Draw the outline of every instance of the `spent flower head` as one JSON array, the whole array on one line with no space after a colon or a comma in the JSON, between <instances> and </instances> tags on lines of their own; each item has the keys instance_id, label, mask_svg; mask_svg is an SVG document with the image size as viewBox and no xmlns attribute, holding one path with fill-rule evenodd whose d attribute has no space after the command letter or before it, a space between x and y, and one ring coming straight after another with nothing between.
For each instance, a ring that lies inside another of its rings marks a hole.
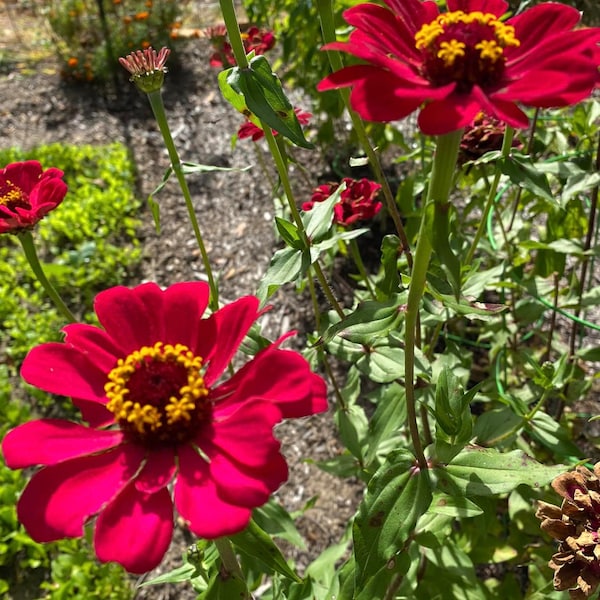
<instances>
[{"instance_id":1,"label":"spent flower head","mask_svg":"<svg viewBox=\"0 0 600 600\"><path fill-rule=\"evenodd\" d=\"M151 93L161 90L164 80L164 75L167 71L165 64L170 53L170 49L164 47L157 53L151 46L143 50L138 50L124 57L119 58L120 63L131 75L130 79L143 93Z\"/></svg>"},{"instance_id":2,"label":"spent flower head","mask_svg":"<svg viewBox=\"0 0 600 600\"><path fill-rule=\"evenodd\" d=\"M384 0L386 7L370 3L355 6L343 12L345 20L355 28L346 42L332 42L323 47L327 50L341 50L362 59L365 63L345 67L323 79L317 87L321 91L351 86L351 105L364 119L382 122L398 120L421 108L418 120L419 126L426 135L438 135L461 129L470 123L478 112L482 111L516 128L528 128L528 117L517 104L543 108L572 105L589 96L598 80L598 47L600 28L578 28L581 15L575 8L552 2L536 5L504 21L504 15L509 7L505 0L447 0L447 11L441 12L436 2L416 0Z\"/></svg>"},{"instance_id":3,"label":"spent flower head","mask_svg":"<svg viewBox=\"0 0 600 600\"><path fill-rule=\"evenodd\" d=\"M371 219L382 209L382 203L376 200L382 185L364 178L357 180L350 178L345 178L341 181L345 186L338 201L334 207L334 221L340 225L346 227L357 221ZM314 189L310 201L304 202L301 208L305 211L311 210L316 203L325 201L340 187L340 183L325 183Z\"/></svg>"},{"instance_id":4,"label":"spent flower head","mask_svg":"<svg viewBox=\"0 0 600 600\"><path fill-rule=\"evenodd\" d=\"M568 591L572 600L583 600L592 596L596 591L600 582L600 463L596 463L593 472L581 465L574 471L559 475L552 483L552 488L564 498L560 507L544 502L539 502L536 516L542 520L541 528L559 542L558 551L552 557L549 566L555 571L553 581L555 590Z\"/></svg>"},{"instance_id":5,"label":"spent flower head","mask_svg":"<svg viewBox=\"0 0 600 600\"><path fill-rule=\"evenodd\" d=\"M48 392L72 398L88 425L57 419L30 421L9 432L1 443L5 461L11 469L41 466L23 491L17 505L18 517L35 540L45 542L84 535L84 524L95 518L94 545L100 561L116 561L135 574L149 571L160 563L172 539L174 508L197 536L211 539L233 534L247 527L254 507L261 506L288 477L287 465L272 428L284 418L307 416L327 409L326 385L300 354L280 347L288 334L262 350L236 372L229 375L228 367L247 333L262 312L257 297L245 296L204 317L209 299L209 286L202 282L177 283L164 290L152 282L132 288L115 287L100 293L95 300L95 310L102 327L76 323L64 327L65 343L52 342L34 347L25 359L20 373L27 382Z\"/></svg>"},{"instance_id":6,"label":"spent flower head","mask_svg":"<svg viewBox=\"0 0 600 600\"><path fill-rule=\"evenodd\" d=\"M30 229L48 213L61 203L67 192L67 186L62 179L64 172L55 168L50 168L44 171L39 161L32 160L23 162L11 163L0 171L0 233L13 233Z\"/></svg>"}]
</instances>

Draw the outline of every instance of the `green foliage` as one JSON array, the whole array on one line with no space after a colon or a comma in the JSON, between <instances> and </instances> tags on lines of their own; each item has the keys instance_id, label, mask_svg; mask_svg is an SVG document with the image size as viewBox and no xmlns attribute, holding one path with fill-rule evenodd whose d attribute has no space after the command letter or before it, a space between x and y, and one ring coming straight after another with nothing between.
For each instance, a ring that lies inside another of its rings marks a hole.
<instances>
[{"instance_id":1,"label":"green foliage","mask_svg":"<svg viewBox=\"0 0 600 600\"><path fill-rule=\"evenodd\" d=\"M53 38L59 56L63 64L62 73L68 79L85 82L107 80L119 68L118 57L125 56L133 51L146 48L151 45L157 49L167 46L176 52L182 15L190 0L53 0L45 6L48 22L54 34Z\"/></svg>"},{"instance_id":2,"label":"green foliage","mask_svg":"<svg viewBox=\"0 0 600 600\"><path fill-rule=\"evenodd\" d=\"M123 283L132 273L140 257L136 233L140 203L134 196L133 171L126 148L118 143L103 147L55 145L37 147L29 152L13 149L0 151L0 165L27 159L39 160L44 168L53 166L63 170L69 191L62 204L39 223L34 232L41 260L46 263L45 271L68 304L85 320L93 319L91 303L95 295L104 288ZM0 595L16 599L36 593L39 598L55 600L71 599L126 600L132 597L130 585L122 569L114 565L101 565L94 559L90 541L68 540L46 545L34 543L18 522L15 507L18 496L26 481L21 472L10 470L0 461ZM57 407L55 400L35 389L25 387L18 378L18 368L28 350L39 343L60 338L60 329L65 323L33 277L20 246L11 235L3 235L0 247L0 346L6 359L0 366L0 438L10 428L30 419L33 402L36 412L73 414L70 402Z\"/></svg>"}]
</instances>

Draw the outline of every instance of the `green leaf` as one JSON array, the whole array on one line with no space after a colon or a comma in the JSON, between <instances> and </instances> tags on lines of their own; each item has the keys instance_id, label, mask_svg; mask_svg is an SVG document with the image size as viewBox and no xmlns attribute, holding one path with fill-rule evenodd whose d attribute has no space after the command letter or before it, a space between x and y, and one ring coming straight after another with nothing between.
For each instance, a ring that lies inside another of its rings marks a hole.
<instances>
[{"instance_id":1,"label":"green leaf","mask_svg":"<svg viewBox=\"0 0 600 600\"><path fill-rule=\"evenodd\" d=\"M468 447L452 459L450 463L444 466L440 465L433 468L434 475L437 479L437 488L451 495L461 494L468 498L508 493L519 485L524 484L534 488L538 488L547 484L558 475L566 470L565 465L551 466L546 466L539 463L521 451L517 450L506 453L501 453L496 450L478 447Z\"/></svg>"},{"instance_id":2,"label":"green leaf","mask_svg":"<svg viewBox=\"0 0 600 600\"><path fill-rule=\"evenodd\" d=\"M251 557L260 561L269 569L277 572L287 578L297 582L302 580L288 564L277 546L273 541L270 535L265 532L254 520L251 520L248 526L241 532L235 535L228 537L239 551L246 554Z\"/></svg>"},{"instance_id":3,"label":"green leaf","mask_svg":"<svg viewBox=\"0 0 600 600\"><path fill-rule=\"evenodd\" d=\"M340 185L327 199L321 202L316 202L310 210L302 213L302 219L307 236L311 243L316 243L331 233L335 205L339 200L345 185Z\"/></svg>"},{"instance_id":4,"label":"green leaf","mask_svg":"<svg viewBox=\"0 0 600 600\"><path fill-rule=\"evenodd\" d=\"M305 273L309 265L306 253L294 248L284 248L275 252L272 258L268 269L262 279L257 292L257 295L263 304L282 284L293 282L300 276Z\"/></svg>"},{"instance_id":5,"label":"green leaf","mask_svg":"<svg viewBox=\"0 0 600 600\"><path fill-rule=\"evenodd\" d=\"M555 202L546 175L540 172L531 161L530 157L524 156L514 152L509 156L498 161L502 173L508 176L511 182L529 191L535 195L539 196L551 202Z\"/></svg>"},{"instance_id":6,"label":"green leaf","mask_svg":"<svg viewBox=\"0 0 600 600\"><path fill-rule=\"evenodd\" d=\"M355 311L327 329L323 335L322 342L328 343L337 335L348 341L359 344L371 344L375 338L383 336L393 329L395 329L403 317L401 309L405 306L400 302L405 302L406 296L400 297L396 295L386 302L372 301L366 301L359 304Z\"/></svg>"},{"instance_id":7,"label":"green leaf","mask_svg":"<svg viewBox=\"0 0 600 600\"><path fill-rule=\"evenodd\" d=\"M205 593L198 596L202 600L231 600L234 598L245 599L250 597L246 582L237 575L229 573L223 574L218 570L210 580L208 588Z\"/></svg>"},{"instance_id":8,"label":"green leaf","mask_svg":"<svg viewBox=\"0 0 600 600\"><path fill-rule=\"evenodd\" d=\"M439 492L435 492L428 512L441 515L457 518L467 518L476 516L482 514L483 510L476 504L468 499L463 497L454 497Z\"/></svg>"},{"instance_id":9,"label":"green leaf","mask_svg":"<svg viewBox=\"0 0 600 600\"><path fill-rule=\"evenodd\" d=\"M400 278L398 270L398 260L401 250L401 242L398 236L394 235L387 235L382 239L381 250L381 263L383 268L384 276L377 284L377 288L382 294L385 300L393 294L398 292L400 287Z\"/></svg>"},{"instance_id":10,"label":"green leaf","mask_svg":"<svg viewBox=\"0 0 600 600\"><path fill-rule=\"evenodd\" d=\"M288 511L274 499L270 498L267 503L253 511L253 518L258 526L271 535L280 538L289 542L300 549L305 549L306 547L304 540L298 531L292 518Z\"/></svg>"},{"instance_id":11,"label":"green leaf","mask_svg":"<svg viewBox=\"0 0 600 600\"><path fill-rule=\"evenodd\" d=\"M277 229L279 233L286 245L297 250L303 250L303 244L297 227L292 223L275 215L275 221Z\"/></svg>"},{"instance_id":12,"label":"green leaf","mask_svg":"<svg viewBox=\"0 0 600 600\"><path fill-rule=\"evenodd\" d=\"M428 510L432 497L431 484L428 471L416 469L414 456L407 450L401 449L390 454L386 461L369 482L367 494L361 504L353 526L354 549L356 561L356 590L362 590L367 582L390 563L406 544L419 517Z\"/></svg>"},{"instance_id":13,"label":"green leaf","mask_svg":"<svg viewBox=\"0 0 600 600\"><path fill-rule=\"evenodd\" d=\"M272 70L267 60L262 54L250 60L248 68L244 69L233 67L228 73L225 79L227 84L235 91L243 96L248 109L262 121L270 127L300 147L311 149L315 146L306 140L301 126L298 120L293 107L284 93L280 80ZM226 97L229 101L231 93ZM239 98L235 103L240 104Z\"/></svg>"},{"instance_id":14,"label":"green leaf","mask_svg":"<svg viewBox=\"0 0 600 600\"><path fill-rule=\"evenodd\" d=\"M460 261L454 253L450 245L449 216L450 203L444 204L435 201L433 209L434 213L431 234L431 243L450 284L455 297L458 300L460 296L461 278L461 270Z\"/></svg>"}]
</instances>

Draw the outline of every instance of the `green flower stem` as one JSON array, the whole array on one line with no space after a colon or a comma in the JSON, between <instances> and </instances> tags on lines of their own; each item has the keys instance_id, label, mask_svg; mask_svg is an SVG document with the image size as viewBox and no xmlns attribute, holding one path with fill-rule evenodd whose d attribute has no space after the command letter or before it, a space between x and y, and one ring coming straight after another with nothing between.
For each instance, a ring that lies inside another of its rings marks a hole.
<instances>
[{"instance_id":1,"label":"green flower stem","mask_svg":"<svg viewBox=\"0 0 600 600\"><path fill-rule=\"evenodd\" d=\"M226 574L236 576L241 580L244 581L244 576L234 551L231 541L227 537L223 537L212 540L213 541L221 559L222 567ZM248 600L252 597L249 594L245 594L241 600Z\"/></svg>"},{"instance_id":2,"label":"green flower stem","mask_svg":"<svg viewBox=\"0 0 600 600\"><path fill-rule=\"evenodd\" d=\"M240 31L233 0L220 0L219 4L228 35L229 40L236 63L242 69L248 69L248 62Z\"/></svg>"},{"instance_id":3,"label":"green flower stem","mask_svg":"<svg viewBox=\"0 0 600 600\"><path fill-rule=\"evenodd\" d=\"M261 123L269 149L274 160L279 177L282 186L295 224L302 239L304 247L308 250L310 246L310 241L307 235L298 209L296 205L287 170L287 161L270 128L267 124L261 121ZM318 280L330 304L341 318L345 317L343 310L335 297L331 288L328 283L319 263L316 260L312 265Z\"/></svg>"},{"instance_id":4,"label":"green flower stem","mask_svg":"<svg viewBox=\"0 0 600 600\"><path fill-rule=\"evenodd\" d=\"M349 242L350 251L354 262L356 266L363 281L364 281L369 293L373 300L377 299L376 295L367 273L356 239L351 239Z\"/></svg>"},{"instance_id":5,"label":"green flower stem","mask_svg":"<svg viewBox=\"0 0 600 600\"><path fill-rule=\"evenodd\" d=\"M490 188L489 187L488 195L482 216L474 238L468 251L464 264L465 266L469 266L473 260L474 254L486 228L488 216L494 203L498 187L502 173L499 164L496 164L494 179ZM501 152L502 157L500 160L506 159L509 156L512 146L515 130L511 127L506 125Z\"/></svg>"},{"instance_id":6,"label":"green flower stem","mask_svg":"<svg viewBox=\"0 0 600 600\"><path fill-rule=\"evenodd\" d=\"M407 419L412 441L419 466L425 469L427 465L419 435L416 413L414 370L415 366L416 330L421 302L425 288L427 271L433 250L432 242L434 213L438 208L440 213L447 216L448 200L457 159L462 130L454 132L438 137L429 186L417 241L407 303L405 319L405 387L407 407Z\"/></svg>"},{"instance_id":7,"label":"green flower stem","mask_svg":"<svg viewBox=\"0 0 600 600\"><path fill-rule=\"evenodd\" d=\"M217 288L208 256L199 225L194 209L190 191L186 181L181 162L172 137L168 123L160 91L147 93L152 110L161 133L170 158L172 168L176 176L184 198L197 243L208 280L210 291L210 306L213 311L218 309L219 305Z\"/></svg>"},{"instance_id":8,"label":"green flower stem","mask_svg":"<svg viewBox=\"0 0 600 600\"><path fill-rule=\"evenodd\" d=\"M75 323L77 320L48 279L44 272L36 251L32 233L26 230L19 233L17 236L22 246L25 255L37 280L41 283L45 291L52 301L58 310L65 318L69 323Z\"/></svg>"},{"instance_id":9,"label":"green flower stem","mask_svg":"<svg viewBox=\"0 0 600 600\"><path fill-rule=\"evenodd\" d=\"M363 122L359 115L351 108L349 98L351 93L346 87L338 90L352 122L353 127L360 144L368 159L377 180L381 184L387 210L391 216L402 245L402 249L406 256L409 269L412 270L413 260L407 235L402 224L401 217L390 187L382 168L379 159L370 142ZM317 4L324 43L336 42L334 18L331 0L317 0ZM329 61L333 72L342 69L344 65L340 53L336 51L327 51Z\"/></svg>"}]
</instances>

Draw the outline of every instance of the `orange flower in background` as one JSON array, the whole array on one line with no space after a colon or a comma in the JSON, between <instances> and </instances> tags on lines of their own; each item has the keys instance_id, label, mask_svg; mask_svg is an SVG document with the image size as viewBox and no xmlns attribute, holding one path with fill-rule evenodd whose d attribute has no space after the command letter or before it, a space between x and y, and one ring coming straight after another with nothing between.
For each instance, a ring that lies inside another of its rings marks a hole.
<instances>
[{"instance_id":1,"label":"orange flower in background","mask_svg":"<svg viewBox=\"0 0 600 600\"><path fill-rule=\"evenodd\" d=\"M125 25L129 25L132 21L132 18L129 16L124 16L122 20Z\"/></svg>"},{"instance_id":2,"label":"orange flower in background","mask_svg":"<svg viewBox=\"0 0 600 600\"><path fill-rule=\"evenodd\" d=\"M149 16L149 12L147 11L141 11L135 15L135 19L139 21L146 20Z\"/></svg>"},{"instance_id":3,"label":"orange flower in background","mask_svg":"<svg viewBox=\"0 0 600 600\"><path fill-rule=\"evenodd\" d=\"M70 57L67 62L68 66L72 68L77 66L79 61L78 60L76 57Z\"/></svg>"}]
</instances>

